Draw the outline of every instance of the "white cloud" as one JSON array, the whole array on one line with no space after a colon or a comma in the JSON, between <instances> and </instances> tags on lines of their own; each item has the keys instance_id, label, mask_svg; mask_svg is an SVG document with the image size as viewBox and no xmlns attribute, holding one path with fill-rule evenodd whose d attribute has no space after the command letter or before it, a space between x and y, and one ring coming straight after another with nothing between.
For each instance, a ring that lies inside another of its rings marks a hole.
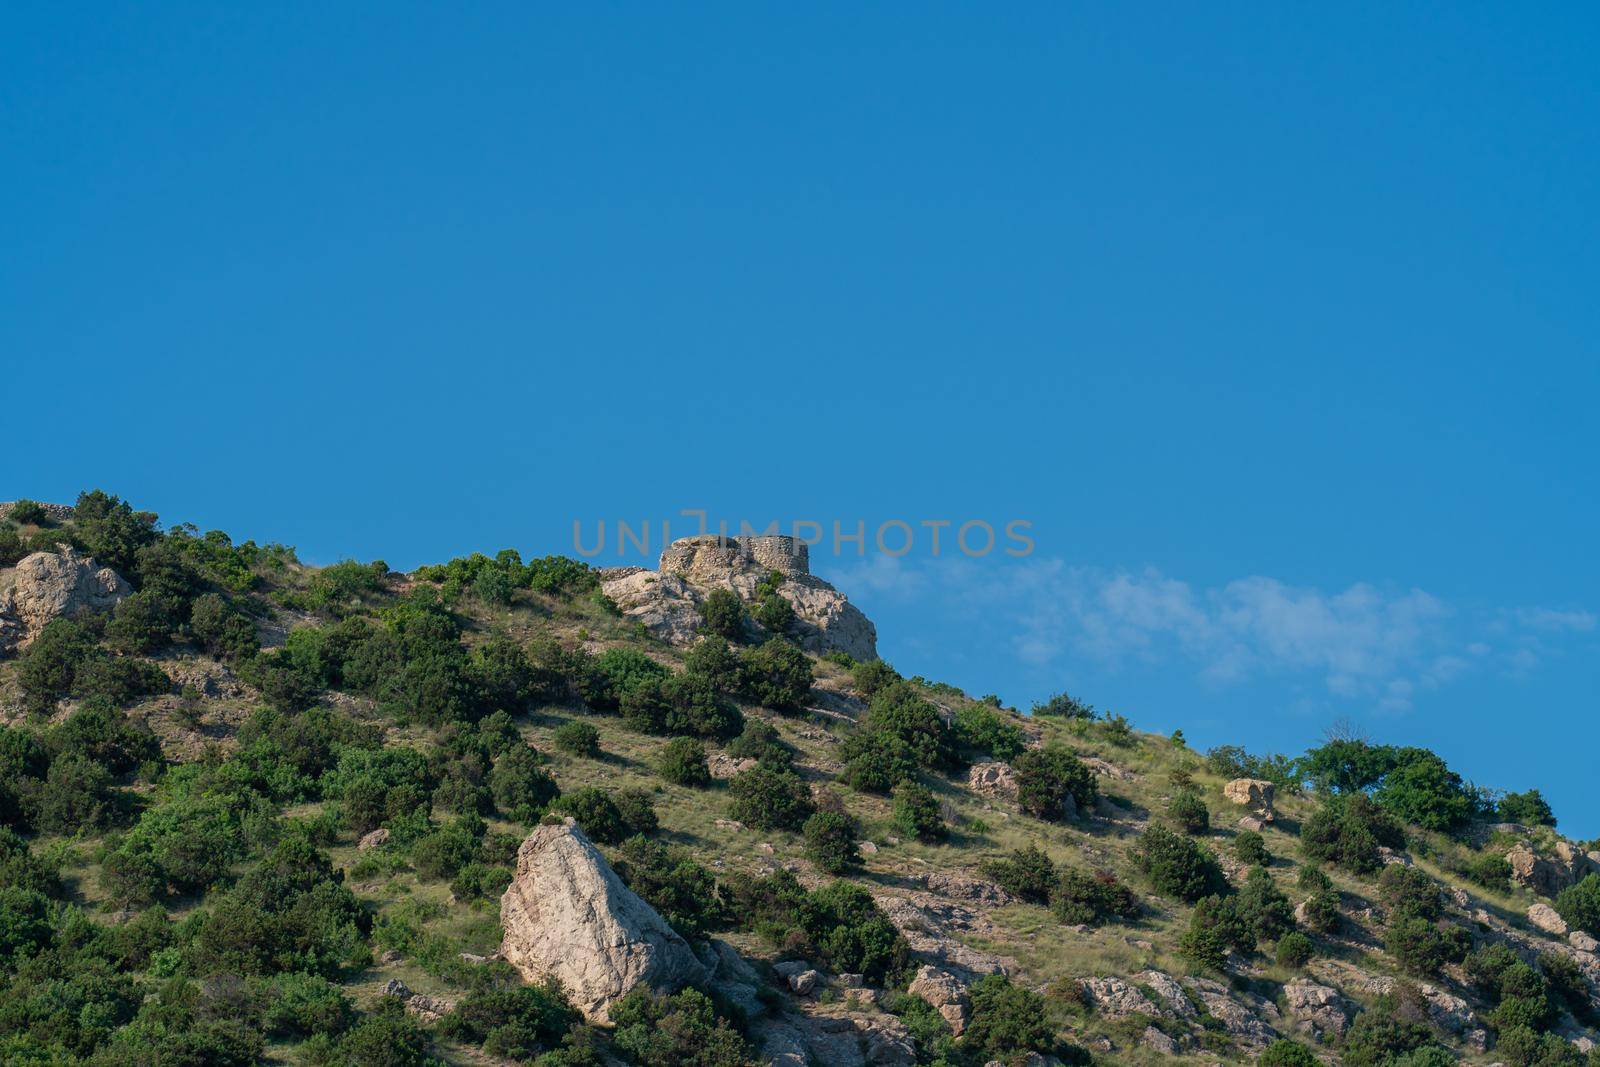
<instances>
[{"instance_id":1,"label":"white cloud","mask_svg":"<svg viewBox=\"0 0 1600 1067\"><path fill-rule=\"evenodd\" d=\"M867 590L909 600L935 595L980 607L988 619L1010 616L1017 627L1012 643L1020 660L1042 666L1077 657L1112 665L1187 663L1209 684L1224 686L1274 678L1312 684L1330 696L1391 712L1408 711L1417 697L1485 669L1513 675L1527 672L1563 650L1557 640L1594 631L1596 616L1584 610L1535 608L1487 611L1454 606L1418 588L1388 588L1361 581L1337 591L1295 585L1268 576L1248 576L1213 587L1199 587L1152 569L1133 571L1070 566L1059 560L1034 559L1007 566L983 566L969 560L923 561L880 559L839 574L842 588Z\"/></svg>"}]
</instances>

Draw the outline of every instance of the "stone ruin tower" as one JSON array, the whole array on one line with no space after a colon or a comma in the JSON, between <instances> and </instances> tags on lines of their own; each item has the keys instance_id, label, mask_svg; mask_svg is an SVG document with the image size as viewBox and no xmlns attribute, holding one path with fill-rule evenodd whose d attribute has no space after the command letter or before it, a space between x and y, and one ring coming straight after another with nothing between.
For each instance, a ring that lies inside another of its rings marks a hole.
<instances>
[{"instance_id":1,"label":"stone ruin tower","mask_svg":"<svg viewBox=\"0 0 1600 1067\"><path fill-rule=\"evenodd\" d=\"M677 540L662 552L658 567L659 572L690 575L718 573L726 574L750 570L777 571L791 578L810 575L808 545L788 535L764 535L724 537L712 534Z\"/></svg>"}]
</instances>

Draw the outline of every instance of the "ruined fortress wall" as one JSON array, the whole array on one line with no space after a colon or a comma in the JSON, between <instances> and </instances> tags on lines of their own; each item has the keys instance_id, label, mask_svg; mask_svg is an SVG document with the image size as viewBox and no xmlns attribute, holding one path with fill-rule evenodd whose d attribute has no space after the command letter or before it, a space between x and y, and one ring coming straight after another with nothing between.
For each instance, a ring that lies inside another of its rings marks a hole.
<instances>
[{"instance_id":1,"label":"ruined fortress wall","mask_svg":"<svg viewBox=\"0 0 1600 1067\"><path fill-rule=\"evenodd\" d=\"M731 571L755 567L768 570L776 570L788 575L809 575L808 546L787 535L722 537L707 535L682 539L668 546L661 556L658 569L664 573L689 573L709 569Z\"/></svg>"},{"instance_id":2,"label":"ruined fortress wall","mask_svg":"<svg viewBox=\"0 0 1600 1067\"><path fill-rule=\"evenodd\" d=\"M59 522L68 520L73 517L74 510L72 506L48 503L41 503L40 505L48 516L54 521ZM16 502L12 501L0 502L0 520L6 519L9 515Z\"/></svg>"}]
</instances>

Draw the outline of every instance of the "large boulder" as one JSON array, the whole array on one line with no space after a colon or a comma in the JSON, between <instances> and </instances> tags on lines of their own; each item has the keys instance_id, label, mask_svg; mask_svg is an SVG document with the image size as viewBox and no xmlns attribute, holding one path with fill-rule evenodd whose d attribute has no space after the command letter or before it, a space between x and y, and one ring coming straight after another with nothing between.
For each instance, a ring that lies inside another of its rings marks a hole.
<instances>
[{"instance_id":1,"label":"large boulder","mask_svg":"<svg viewBox=\"0 0 1600 1067\"><path fill-rule=\"evenodd\" d=\"M1274 786L1272 782L1258 779L1241 778L1230 781L1223 788L1224 797L1231 802L1244 806L1257 818L1269 822L1273 819Z\"/></svg>"},{"instance_id":2,"label":"large boulder","mask_svg":"<svg viewBox=\"0 0 1600 1067\"><path fill-rule=\"evenodd\" d=\"M687 645L696 641L701 622L698 605L716 588L732 590L747 602L753 600L757 587L775 571L782 577L777 590L794 608L795 621L791 635L802 648L817 654L840 650L858 660L876 660L876 631L871 621L832 585L810 574L806 544L784 536L719 537L708 535L675 540L663 553L656 571L622 567L602 574L602 590L626 616L639 622L653 635L672 644Z\"/></svg>"},{"instance_id":3,"label":"large boulder","mask_svg":"<svg viewBox=\"0 0 1600 1067\"><path fill-rule=\"evenodd\" d=\"M49 622L81 612L105 612L133 592L132 588L115 570L98 566L92 558L82 556L69 546L61 545L58 552L36 552L22 559L14 568L0 572L0 653L26 647Z\"/></svg>"},{"instance_id":4,"label":"large boulder","mask_svg":"<svg viewBox=\"0 0 1600 1067\"><path fill-rule=\"evenodd\" d=\"M1540 855L1526 842L1517 845L1504 856L1512 868L1512 877L1519 884L1544 895L1554 896L1564 889L1582 880L1587 874L1600 869L1600 864L1594 856L1589 855L1565 841L1558 841L1548 854Z\"/></svg>"},{"instance_id":5,"label":"large boulder","mask_svg":"<svg viewBox=\"0 0 1600 1067\"><path fill-rule=\"evenodd\" d=\"M1332 1039L1342 1036L1349 1025L1353 1012L1349 1003L1337 990L1305 978L1295 978L1283 986L1284 1001L1290 1013L1295 1016L1297 1029L1322 1039Z\"/></svg>"},{"instance_id":6,"label":"large boulder","mask_svg":"<svg viewBox=\"0 0 1600 1067\"><path fill-rule=\"evenodd\" d=\"M922 965L907 990L910 995L919 997L935 1009L950 1027L953 1034L958 1037L963 1033L970 1017L970 1003L967 984L948 972L930 965Z\"/></svg>"},{"instance_id":7,"label":"large boulder","mask_svg":"<svg viewBox=\"0 0 1600 1067\"><path fill-rule=\"evenodd\" d=\"M1008 764L996 761L986 761L973 764L969 771L968 788L978 794L996 799L1015 801L1018 796L1018 785L1015 772Z\"/></svg>"},{"instance_id":8,"label":"large boulder","mask_svg":"<svg viewBox=\"0 0 1600 1067\"><path fill-rule=\"evenodd\" d=\"M647 903L627 888L576 824L569 820L562 824L539 826L518 850L515 878L501 898L502 955L528 982L559 978L572 1002L590 1021L607 1022L611 1005L641 983L662 992L709 981L712 975L687 942Z\"/></svg>"}]
</instances>

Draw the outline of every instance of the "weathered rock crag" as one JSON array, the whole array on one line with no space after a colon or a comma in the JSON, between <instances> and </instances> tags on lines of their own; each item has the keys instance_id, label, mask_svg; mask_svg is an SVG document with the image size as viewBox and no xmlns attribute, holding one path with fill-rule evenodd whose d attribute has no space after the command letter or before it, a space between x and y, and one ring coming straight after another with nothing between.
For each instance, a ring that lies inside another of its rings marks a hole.
<instances>
[{"instance_id":1,"label":"weathered rock crag","mask_svg":"<svg viewBox=\"0 0 1600 1067\"><path fill-rule=\"evenodd\" d=\"M832 585L810 574L806 544L785 536L720 537L709 535L676 540L662 553L657 571L619 567L603 579L602 590L628 618L639 620L654 636L680 646L694 643L700 626L699 604L713 589L730 589L746 601L753 599L757 586L775 570L783 576L777 590L793 607L796 621L791 636L806 650L818 654L841 650L859 661L876 659L876 631L869 619Z\"/></svg>"},{"instance_id":2,"label":"weathered rock crag","mask_svg":"<svg viewBox=\"0 0 1600 1067\"><path fill-rule=\"evenodd\" d=\"M606 1022L611 1004L642 983L662 992L712 980L710 969L652 907L624 885L592 843L570 819L564 824L539 826L518 850L515 878L500 900L504 958L529 982L558 977L575 1006L591 1021Z\"/></svg>"},{"instance_id":3,"label":"weathered rock crag","mask_svg":"<svg viewBox=\"0 0 1600 1067\"><path fill-rule=\"evenodd\" d=\"M0 652L26 647L50 621L84 611L105 612L134 591L114 569L97 566L92 558L82 556L69 546L61 545L58 552L35 552L22 559L14 568L0 572Z\"/></svg>"}]
</instances>

